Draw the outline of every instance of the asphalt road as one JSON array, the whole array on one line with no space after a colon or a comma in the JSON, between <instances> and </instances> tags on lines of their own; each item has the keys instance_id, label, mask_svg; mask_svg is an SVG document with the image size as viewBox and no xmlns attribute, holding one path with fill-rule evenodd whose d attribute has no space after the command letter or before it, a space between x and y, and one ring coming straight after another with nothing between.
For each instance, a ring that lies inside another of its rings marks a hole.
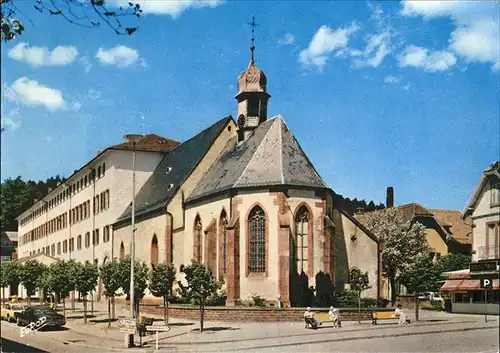
<instances>
[{"instance_id":1,"label":"asphalt road","mask_svg":"<svg viewBox=\"0 0 500 353\"><path fill-rule=\"evenodd\" d=\"M7 352L40 353L46 352L55 353L98 353L102 353L102 349L92 349L74 344L66 344L53 338L59 336L66 336L73 335L69 330L63 331L45 331L32 333L24 337L20 337L20 329L13 324L2 321L1 324L1 353ZM78 342L78 337L74 335L74 340Z\"/></svg>"},{"instance_id":2,"label":"asphalt road","mask_svg":"<svg viewBox=\"0 0 500 353\"><path fill-rule=\"evenodd\" d=\"M411 353L435 352L456 353L497 353L499 345L499 334L498 327L494 328L459 332L429 333L400 337L390 337L366 339L360 339L338 342L321 342L321 338L318 338L318 343L312 344L308 344L274 345L270 343L266 346L262 345L246 350L230 349L235 352L271 352L275 353L288 352L326 352L331 353L335 352L350 353L358 352Z\"/></svg>"},{"instance_id":3,"label":"asphalt road","mask_svg":"<svg viewBox=\"0 0 500 353\"><path fill-rule=\"evenodd\" d=\"M264 339L250 340L239 340L239 331L230 332L232 342L200 344L185 336L185 341L176 343L165 341L157 353L188 352L271 352L275 353L296 352L339 352L352 353L357 352L418 353L423 352L466 353L498 353L499 337L499 330L498 325L487 328L480 328L470 324L452 324L454 331L435 333L439 326L428 326L425 333L410 332L419 329L410 327L404 328L395 327L390 329L391 335L387 337L376 337L372 334L386 334L388 330L378 330L364 333L360 330L343 333L329 330L313 332L309 335L298 335L292 334L281 339L277 337ZM102 353L107 351L98 338L79 334L70 330L60 331L37 332L21 338L19 328L14 325L1 322L2 352L67 353ZM114 350L129 353L137 352L151 353L155 350L151 347L144 349ZM407 335L402 336L392 336L405 329ZM266 328L265 323L261 329Z\"/></svg>"}]
</instances>

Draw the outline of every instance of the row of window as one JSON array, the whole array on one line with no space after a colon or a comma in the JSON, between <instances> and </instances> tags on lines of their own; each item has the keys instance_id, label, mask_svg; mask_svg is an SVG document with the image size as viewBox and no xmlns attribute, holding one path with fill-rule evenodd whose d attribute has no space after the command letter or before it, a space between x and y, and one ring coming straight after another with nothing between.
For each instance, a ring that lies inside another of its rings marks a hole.
<instances>
[{"instance_id":1,"label":"row of window","mask_svg":"<svg viewBox=\"0 0 500 353\"><path fill-rule=\"evenodd\" d=\"M21 237L22 244L32 241L37 240L67 227L68 215L69 213L69 223L72 225L89 218L90 216L90 200L87 201L71 209L68 213L64 213L28 232ZM95 215L110 208L110 193L109 189L102 192L98 195L94 197L94 204L93 209Z\"/></svg>"},{"instance_id":2,"label":"row of window","mask_svg":"<svg viewBox=\"0 0 500 353\"><path fill-rule=\"evenodd\" d=\"M75 239L73 236L69 241L65 240L52 245L40 248L36 251L29 252L31 256L37 253L42 253L53 256L58 255L62 253L73 252L75 249ZM93 231L92 238L92 245L98 245L100 241L100 232L99 228ZM103 227L103 242L106 243L110 241L110 225ZM89 248L91 244L90 236L90 232L85 232L85 248ZM76 242L76 249L81 251L82 247L82 235L78 235Z\"/></svg>"},{"instance_id":3,"label":"row of window","mask_svg":"<svg viewBox=\"0 0 500 353\"><path fill-rule=\"evenodd\" d=\"M265 273L267 264L266 259L268 256L267 252L266 239L267 235L266 230L267 222L264 210L259 206L255 206L251 211L247 220L246 220L249 232L248 237L248 273ZM309 221L313 218L307 206L303 205L297 211L295 217L295 234L291 245L293 249L292 255L293 259L296 264L296 269L299 273L303 271L307 272L308 266L308 249L312 234ZM219 219L220 269L221 274L225 274L227 270L227 226L228 222L226 213L223 209ZM200 216L195 217L193 233L194 237L193 242L193 258L199 262L202 262L202 240L203 228Z\"/></svg>"},{"instance_id":4,"label":"row of window","mask_svg":"<svg viewBox=\"0 0 500 353\"><path fill-rule=\"evenodd\" d=\"M66 228L67 226L67 213L65 212L30 231L21 236L20 240L21 244L25 244L31 241L34 241L53 233Z\"/></svg>"},{"instance_id":5,"label":"row of window","mask_svg":"<svg viewBox=\"0 0 500 353\"><path fill-rule=\"evenodd\" d=\"M40 216L44 213L60 204L73 195L84 189L92 184L92 181L96 181L105 176L106 166L104 162L103 164L97 167L97 169L91 169L89 173L77 181L65 188L58 194L48 201L42 206L37 209L29 215L23 218L20 222L21 225L24 225L32 221Z\"/></svg>"}]
</instances>

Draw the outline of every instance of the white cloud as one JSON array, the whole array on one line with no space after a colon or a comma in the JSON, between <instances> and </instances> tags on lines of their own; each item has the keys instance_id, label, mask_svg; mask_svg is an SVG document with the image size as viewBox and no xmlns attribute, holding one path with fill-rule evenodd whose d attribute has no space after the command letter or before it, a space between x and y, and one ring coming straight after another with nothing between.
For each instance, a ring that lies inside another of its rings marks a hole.
<instances>
[{"instance_id":1,"label":"white cloud","mask_svg":"<svg viewBox=\"0 0 500 353\"><path fill-rule=\"evenodd\" d=\"M283 38L280 39L278 43L282 45L294 45L296 40L294 35L290 33L286 33Z\"/></svg>"},{"instance_id":2,"label":"white cloud","mask_svg":"<svg viewBox=\"0 0 500 353\"><path fill-rule=\"evenodd\" d=\"M404 90L409 91L411 86L410 83L408 83L401 88Z\"/></svg>"},{"instance_id":3,"label":"white cloud","mask_svg":"<svg viewBox=\"0 0 500 353\"><path fill-rule=\"evenodd\" d=\"M396 84L401 82L401 78L389 75L384 78L384 82L388 84Z\"/></svg>"},{"instance_id":4,"label":"white cloud","mask_svg":"<svg viewBox=\"0 0 500 353\"><path fill-rule=\"evenodd\" d=\"M96 54L96 58L104 65L114 65L123 68L127 67L135 63L139 60L139 54L137 50L122 45L118 45L108 50L101 48L99 48Z\"/></svg>"},{"instance_id":5,"label":"white cloud","mask_svg":"<svg viewBox=\"0 0 500 353\"><path fill-rule=\"evenodd\" d=\"M79 62L84 68L84 73L87 74L89 73L92 67L92 65L89 58L86 56L84 56L80 58Z\"/></svg>"},{"instance_id":6,"label":"white cloud","mask_svg":"<svg viewBox=\"0 0 500 353\"><path fill-rule=\"evenodd\" d=\"M66 108L67 104L61 91L41 84L34 80L31 80L26 77L21 77L14 82L11 86L7 86L5 93L6 98L10 100L22 103L29 106L43 106L49 110L53 111Z\"/></svg>"},{"instance_id":7,"label":"white cloud","mask_svg":"<svg viewBox=\"0 0 500 353\"><path fill-rule=\"evenodd\" d=\"M456 64L457 60L454 54L448 51L436 51L429 53L428 49L412 45L408 45L399 58L399 66L404 67L408 67L421 68L428 72L446 71L451 67Z\"/></svg>"},{"instance_id":8,"label":"white cloud","mask_svg":"<svg viewBox=\"0 0 500 353\"><path fill-rule=\"evenodd\" d=\"M376 68L382 63L386 56L392 52L392 39L396 34L396 33L389 24L389 19L378 6L368 5L372 12L370 19L374 24L376 30L375 33L368 35L365 40L366 42L366 46L364 50L351 50L350 55L354 57L353 62L354 67L371 67Z\"/></svg>"},{"instance_id":9,"label":"white cloud","mask_svg":"<svg viewBox=\"0 0 500 353\"><path fill-rule=\"evenodd\" d=\"M500 66L500 35L498 29L500 25L498 14L498 3L494 1L402 1L402 7L401 14L405 16L422 16L427 19L431 19L441 17L448 17L452 19L456 28L450 35L449 44L449 49L469 62L488 63L493 64L492 69L497 70Z\"/></svg>"},{"instance_id":10,"label":"white cloud","mask_svg":"<svg viewBox=\"0 0 500 353\"><path fill-rule=\"evenodd\" d=\"M58 46L51 51L46 47L40 47L30 46L26 43L22 42L13 47L8 53L8 56L13 59L19 61L23 61L33 66L62 66L70 64L75 60L78 55L78 50L73 46Z\"/></svg>"},{"instance_id":11,"label":"white cloud","mask_svg":"<svg viewBox=\"0 0 500 353\"><path fill-rule=\"evenodd\" d=\"M225 2L221 0L167 0L163 1L157 0L135 0L134 3L139 4L144 13L147 14L170 15L174 19L180 16L185 11L190 8L203 8L205 7L214 8ZM115 3L120 6L128 6L128 0L115 0Z\"/></svg>"},{"instance_id":12,"label":"white cloud","mask_svg":"<svg viewBox=\"0 0 500 353\"><path fill-rule=\"evenodd\" d=\"M6 113L4 112L4 108L2 103L1 110L1 125L2 129L13 131L17 130L21 125L20 115L19 110L18 108L15 108Z\"/></svg>"},{"instance_id":13,"label":"white cloud","mask_svg":"<svg viewBox=\"0 0 500 353\"><path fill-rule=\"evenodd\" d=\"M359 30L359 26L354 22L348 27L340 28L333 30L329 27L325 25L321 26L315 34L309 44L308 48L302 50L299 54L299 61L306 66L315 66L320 70L322 70L327 60L328 55L334 51L342 49L346 47L352 34Z\"/></svg>"}]
</instances>

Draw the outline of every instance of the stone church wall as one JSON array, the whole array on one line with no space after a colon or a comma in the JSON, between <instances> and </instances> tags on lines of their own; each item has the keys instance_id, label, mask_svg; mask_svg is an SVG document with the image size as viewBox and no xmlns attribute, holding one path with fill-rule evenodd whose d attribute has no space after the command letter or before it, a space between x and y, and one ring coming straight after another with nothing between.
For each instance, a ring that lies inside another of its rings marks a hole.
<instances>
[{"instance_id":1,"label":"stone church wall","mask_svg":"<svg viewBox=\"0 0 500 353\"><path fill-rule=\"evenodd\" d=\"M337 291L343 291L345 284L349 284L349 271L353 268L357 268L364 272L368 271L371 288L363 292L361 296L376 298L377 294L378 262L378 244L353 222L339 211L335 209L334 214L334 221L336 225L335 232L335 283Z\"/></svg>"}]
</instances>

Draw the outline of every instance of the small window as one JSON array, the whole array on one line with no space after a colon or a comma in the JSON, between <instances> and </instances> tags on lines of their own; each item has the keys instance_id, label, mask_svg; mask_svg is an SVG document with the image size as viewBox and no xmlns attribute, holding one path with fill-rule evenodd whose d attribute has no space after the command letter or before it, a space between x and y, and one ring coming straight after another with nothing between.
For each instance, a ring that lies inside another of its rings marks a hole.
<instances>
[{"instance_id":1,"label":"small window","mask_svg":"<svg viewBox=\"0 0 500 353\"><path fill-rule=\"evenodd\" d=\"M68 251L68 242L69 241L65 240L63 242L63 253L67 253Z\"/></svg>"},{"instance_id":2,"label":"small window","mask_svg":"<svg viewBox=\"0 0 500 353\"><path fill-rule=\"evenodd\" d=\"M57 254L60 255L61 253L61 242L58 242L57 245Z\"/></svg>"},{"instance_id":3,"label":"small window","mask_svg":"<svg viewBox=\"0 0 500 353\"><path fill-rule=\"evenodd\" d=\"M86 232L85 237L85 247L88 248L90 247L90 233L88 232Z\"/></svg>"},{"instance_id":4,"label":"small window","mask_svg":"<svg viewBox=\"0 0 500 353\"><path fill-rule=\"evenodd\" d=\"M81 250L82 246L82 236L80 235L78 235L77 240L77 250Z\"/></svg>"},{"instance_id":5,"label":"small window","mask_svg":"<svg viewBox=\"0 0 500 353\"><path fill-rule=\"evenodd\" d=\"M97 169L97 178L100 178L101 176L101 167L100 165Z\"/></svg>"},{"instance_id":6,"label":"small window","mask_svg":"<svg viewBox=\"0 0 500 353\"><path fill-rule=\"evenodd\" d=\"M500 183L496 183L491 186L490 204L491 207L500 205Z\"/></svg>"},{"instance_id":7,"label":"small window","mask_svg":"<svg viewBox=\"0 0 500 353\"><path fill-rule=\"evenodd\" d=\"M102 168L102 175L104 178L105 174L105 163L103 163Z\"/></svg>"}]
</instances>

